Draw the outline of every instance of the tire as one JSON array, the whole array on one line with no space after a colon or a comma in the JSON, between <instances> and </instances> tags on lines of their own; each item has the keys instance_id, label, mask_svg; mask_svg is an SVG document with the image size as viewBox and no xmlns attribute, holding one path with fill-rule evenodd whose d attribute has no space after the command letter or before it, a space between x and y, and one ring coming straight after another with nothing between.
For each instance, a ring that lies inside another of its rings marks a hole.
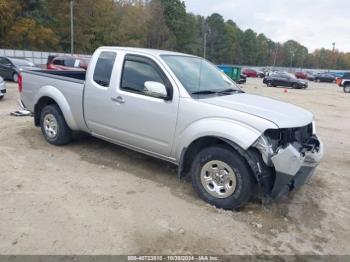
<instances>
[{"instance_id":1,"label":"tire","mask_svg":"<svg viewBox=\"0 0 350 262\"><path fill-rule=\"evenodd\" d=\"M266 83L267 87L272 87L273 86L271 81L269 81Z\"/></svg>"},{"instance_id":2,"label":"tire","mask_svg":"<svg viewBox=\"0 0 350 262\"><path fill-rule=\"evenodd\" d=\"M322 81L319 79L314 80L318 83L320 83Z\"/></svg>"},{"instance_id":3,"label":"tire","mask_svg":"<svg viewBox=\"0 0 350 262\"><path fill-rule=\"evenodd\" d=\"M292 86L293 89L299 89L299 85L297 83L293 83Z\"/></svg>"},{"instance_id":4,"label":"tire","mask_svg":"<svg viewBox=\"0 0 350 262\"><path fill-rule=\"evenodd\" d=\"M194 159L191 169L191 177L193 187L201 199L221 209L230 210L236 209L245 205L250 199L253 192L254 185L254 181L252 173L248 165L242 156L228 146L211 146L199 152ZM220 181L212 179L225 180L225 178L220 178L214 174L219 170L224 172L220 175L226 175L227 179L224 184L231 187L221 188L220 190L214 191ZM209 169L212 171L207 171Z\"/></svg>"},{"instance_id":5,"label":"tire","mask_svg":"<svg viewBox=\"0 0 350 262\"><path fill-rule=\"evenodd\" d=\"M344 92L346 93L350 93L350 85L345 85L343 88Z\"/></svg>"},{"instance_id":6,"label":"tire","mask_svg":"<svg viewBox=\"0 0 350 262\"><path fill-rule=\"evenodd\" d=\"M0 97L0 102L4 97L4 95L3 95L1 96Z\"/></svg>"},{"instance_id":7,"label":"tire","mask_svg":"<svg viewBox=\"0 0 350 262\"><path fill-rule=\"evenodd\" d=\"M18 74L16 73L15 72L12 76L12 81L16 83L18 83Z\"/></svg>"},{"instance_id":8,"label":"tire","mask_svg":"<svg viewBox=\"0 0 350 262\"><path fill-rule=\"evenodd\" d=\"M59 146L59 145L63 145L67 144L71 141L72 137L72 130L68 126L61 111L57 105L49 105L45 106L41 112L40 120L40 124L42 132L47 142L51 144Z\"/></svg>"}]
</instances>

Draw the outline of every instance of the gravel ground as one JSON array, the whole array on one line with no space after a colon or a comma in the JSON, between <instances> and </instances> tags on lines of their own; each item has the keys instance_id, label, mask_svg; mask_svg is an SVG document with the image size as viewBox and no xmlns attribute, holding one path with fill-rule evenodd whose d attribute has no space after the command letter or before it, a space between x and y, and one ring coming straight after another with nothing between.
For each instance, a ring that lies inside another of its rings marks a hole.
<instances>
[{"instance_id":1,"label":"gravel ground","mask_svg":"<svg viewBox=\"0 0 350 262\"><path fill-rule=\"evenodd\" d=\"M310 182L298 191L269 205L263 205L254 200L238 213L219 210L199 200L188 182L179 181L176 175L176 168L169 164L87 136L80 137L66 147L54 147L45 142L39 129L34 127L32 117L13 117L8 114L17 109L16 100L18 96L16 85L7 82L8 94L0 103L0 219L0 254L198 254L350 254L350 131L349 113L350 109L350 97L333 84L322 84L310 83L309 90L289 90L286 94L283 88L266 88L259 79L249 79L244 88L248 93L255 93L293 103L312 111L315 115L319 134L325 143L325 158Z\"/></svg>"}]
</instances>

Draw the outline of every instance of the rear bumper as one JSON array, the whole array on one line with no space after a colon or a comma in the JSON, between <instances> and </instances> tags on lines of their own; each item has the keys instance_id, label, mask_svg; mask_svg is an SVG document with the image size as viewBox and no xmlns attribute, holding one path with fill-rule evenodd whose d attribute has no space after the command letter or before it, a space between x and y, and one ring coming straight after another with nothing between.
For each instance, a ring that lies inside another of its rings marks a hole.
<instances>
[{"instance_id":1,"label":"rear bumper","mask_svg":"<svg viewBox=\"0 0 350 262\"><path fill-rule=\"evenodd\" d=\"M321 140L315 136L314 138L315 146L308 151L300 152L292 145L290 145L284 149L279 151L272 159L275 169L275 180L274 185L271 192L271 197L276 198L291 191L295 190L299 188L307 182L314 173L315 169L319 164L324 154L324 148L323 144Z\"/></svg>"}]
</instances>

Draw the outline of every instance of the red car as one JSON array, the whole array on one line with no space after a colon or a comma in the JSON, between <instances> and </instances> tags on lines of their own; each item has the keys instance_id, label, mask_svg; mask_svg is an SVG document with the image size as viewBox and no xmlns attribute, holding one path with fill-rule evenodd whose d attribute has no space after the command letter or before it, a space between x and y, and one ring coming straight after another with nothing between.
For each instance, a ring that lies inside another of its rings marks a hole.
<instances>
[{"instance_id":1,"label":"red car","mask_svg":"<svg viewBox=\"0 0 350 262\"><path fill-rule=\"evenodd\" d=\"M90 60L90 58L86 57L65 56L59 56L55 57L49 57L47 64L47 69L52 70L76 70L80 71L86 70Z\"/></svg>"},{"instance_id":2,"label":"red car","mask_svg":"<svg viewBox=\"0 0 350 262\"><path fill-rule=\"evenodd\" d=\"M296 72L295 75L296 78L301 79L308 79L308 77L307 73L303 72Z\"/></svg>"},{"instance_id":3,"label":"red car","mask_svg":"<svg viewBox=\"0 0 350 262\"><path fill-rule=\"evenodd\" d=\"M243 75L245 75L247 77L251 77L255 78L259 77L260 78L264 78L265 76L265 74L263 72L252 69L244 69L243 71Z\"/></svg>"}]
</instances>

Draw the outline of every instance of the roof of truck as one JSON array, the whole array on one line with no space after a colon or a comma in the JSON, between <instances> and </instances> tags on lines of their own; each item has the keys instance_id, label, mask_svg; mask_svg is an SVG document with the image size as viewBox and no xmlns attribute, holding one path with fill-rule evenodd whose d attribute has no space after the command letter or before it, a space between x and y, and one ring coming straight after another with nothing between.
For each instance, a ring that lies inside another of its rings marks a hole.
<instances>
[{"instance_id":1,"label":"roof of truck","mask_svg":"<svg viewBox=\"0 0 350 262\"><path fill-rule=\"evenodd\" d=\"M137 52L145 54L160 56L161 55L176 55L187 56L196 57L193 55L187 54L178 52L163 50L154 49L144 48L122 47L104 46L105 47L100 47L101 49L116 50L130 51Z\"/></svg>"}]
</instances>

